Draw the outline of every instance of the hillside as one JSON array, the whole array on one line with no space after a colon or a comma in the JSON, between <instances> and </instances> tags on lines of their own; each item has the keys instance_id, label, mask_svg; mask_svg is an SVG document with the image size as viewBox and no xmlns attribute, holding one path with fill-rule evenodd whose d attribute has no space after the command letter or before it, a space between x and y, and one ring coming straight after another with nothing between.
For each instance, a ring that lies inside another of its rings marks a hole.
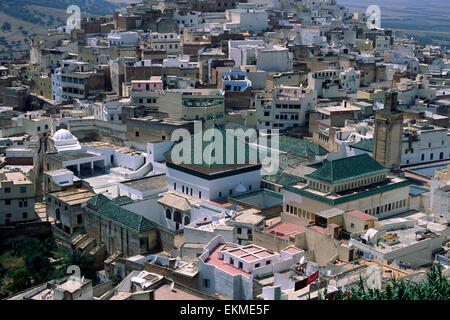
<instances>
[{"instance_id":1,"label":"hillside","mask_svg":"<svg viewBox=\"0 0 450 320\"><path fill-rule=\"evenodd\" d=\"M102 15L111 14L116 9L134 1L126 0L21 0L0 0L0 59L5 59L12 56L19 56L26 52L28 45L29 36L36 34L45 34L49 28L54 28L64 24L68 16L66 12L67 7L72 4L77 5L80 7L84 15Z\"/></svg>"},{"instance_id":2,"label":"hillside","mask_svg":"<svg viewBox=\"0 0 450 320\"><path fill-rule=\"evenodd\" d=\"M338 0L339 4L347 7L353 12L365 12L369 5L378 5L381 9L381 21L382 27L392 29L398 31L404 35L412 36L422 44L430 43L449 46L450 42L450 1L434 0L428 0L426 1L418 0Z\"/></svg>"}]
</instances>

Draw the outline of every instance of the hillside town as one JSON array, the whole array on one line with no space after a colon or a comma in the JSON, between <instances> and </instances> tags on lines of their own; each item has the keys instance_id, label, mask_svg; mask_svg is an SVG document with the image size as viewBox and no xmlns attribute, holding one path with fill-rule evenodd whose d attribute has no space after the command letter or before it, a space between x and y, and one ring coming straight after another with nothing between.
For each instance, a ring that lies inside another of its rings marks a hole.
<instances>
[{"instance_id":1,"label":"hillside town","mask_svg":"<svg viewBox=\"0 0 450 320\"><path fill-rule=\"evenodd\" d=\"M0 64L0 296L9 300L306 300L330 297L358 286L362 280L379 288L393 278L418 283L427 278L430 266L438 266L444 276L450 279L450 50L444 47L419 45L414 39L401 37L391 30L372 25L366 12L352 13L335 0L147 0L118 9L111 16L82 16L78 27L69 23L30 39L29 54ZM24 243L51 243L51 252L44 258L50 269L62 272L31 275L32 259L18 257L26 252ZM60 262L75 256L90 263L68 267ZM26 263L22 270L10 261Z\"/></svg>"}]
</instances>

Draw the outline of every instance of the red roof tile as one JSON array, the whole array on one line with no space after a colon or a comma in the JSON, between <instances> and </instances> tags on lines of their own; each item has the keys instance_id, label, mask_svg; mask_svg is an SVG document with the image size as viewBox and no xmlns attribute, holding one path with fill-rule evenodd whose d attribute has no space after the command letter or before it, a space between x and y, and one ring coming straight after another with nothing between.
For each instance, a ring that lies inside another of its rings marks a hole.
<instances>
[{"instance_id":1,"label":"red roof tile","mask_svg":"<svg viewBox=\"0 0 450 320\"><path fill-rule=\"evenodd\" d=\"M373 220L376 218L372 216L364 213L358 210L353 210L346 213L349 214L357 218L364 220Z\"/></svg>"},{"instance_id":2,"label":"red roof tile","mask_svg":"<svg viewBox=\"0 0 450 320\"><path fill-rule=\"evenodd\" d=\"M232 265L225 263L224 260L220 260L218 257L218 252L222 249L223 245L218 245L205 262L206 263L210 265L212 265L232 275L238 275L240 274L245 276L250 279L250 274L241 269L237 268Z\"/></svg>"}]
</instances>

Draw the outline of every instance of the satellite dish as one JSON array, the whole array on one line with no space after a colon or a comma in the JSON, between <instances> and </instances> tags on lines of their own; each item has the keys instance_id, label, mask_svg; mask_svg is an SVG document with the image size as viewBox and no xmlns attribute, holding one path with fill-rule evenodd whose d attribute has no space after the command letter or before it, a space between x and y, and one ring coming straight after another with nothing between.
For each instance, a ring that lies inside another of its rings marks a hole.
<instances>
[{"instance_id":1,"label":"satellite dish","mask_svg":"<svg viewBox=\"0 0 450 320\"><path fill-rule=\"evenodd\" d=\"M171 291L174 292L176 291L174 291L174 287L175 283L172 281L170 288Z\"/></svg>"},{"instance_id":2,"label":"satellite dish","mask_svg":"<svg viewBox=\"0 0 450 320\"><path fill-rule=\"evenodd\" d=\"M300 260L300 264L304 264L303 263L305 259L305 258L303 255Z\"/></svg>"}]
</instances>

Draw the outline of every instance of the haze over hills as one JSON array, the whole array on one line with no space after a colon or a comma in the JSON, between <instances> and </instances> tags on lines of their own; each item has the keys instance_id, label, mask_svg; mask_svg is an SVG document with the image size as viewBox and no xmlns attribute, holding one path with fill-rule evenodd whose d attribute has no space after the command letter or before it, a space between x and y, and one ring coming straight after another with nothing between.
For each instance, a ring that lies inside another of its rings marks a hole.
<instances>
[{"instance_id":1,"label":"haze over hills","mask_svg":"<svg viewBox=\"0 0 450 320\"><path fill-rule=\"evenodd\" d=\"M404 34L412 36L422 44L430 43L450 46L450 1L434 0L357 0L338 0L338 3L347 7L353 12L365 12L369 5L378 5L381 9L381 23L383 28L388 28L401 31Z\"/></svg>"},{"instance_id":2,"label":"haze over hills","mask_svg":"<svg viewBox=\"0 0 450 320\"><path fill-rule=\"evenodd\" d=\"M27 43L31 35L37 34L46 33L48 28L54 28L64 24L68 16L66 10L69 5L78 5L83 14L96 15L104 15L113 13L116 9L137 1L131 0L17 0L13 1L9 0L0 0L0 56L15 54L20 54L27 51Z\"/></svg>"}]
</instances>

